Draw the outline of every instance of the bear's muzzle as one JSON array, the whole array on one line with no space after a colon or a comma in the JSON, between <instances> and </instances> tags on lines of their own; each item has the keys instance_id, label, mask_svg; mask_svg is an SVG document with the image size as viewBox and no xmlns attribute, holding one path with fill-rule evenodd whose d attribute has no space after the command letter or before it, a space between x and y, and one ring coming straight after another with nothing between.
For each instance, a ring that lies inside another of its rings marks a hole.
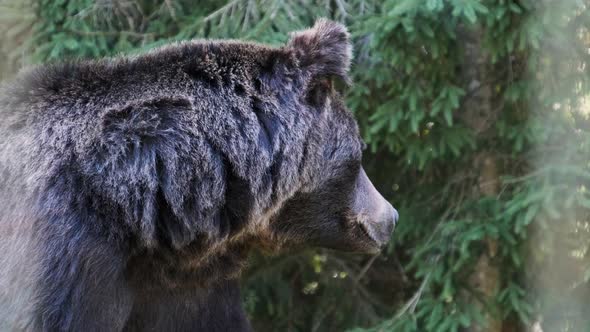
<instances>
[{"instance_id":1,"label":"bear's muzzle","mask_svg":"<svg viewBox=\"0 0 590 332\"><path fill-rule=\"evenodd\" d=\"M367 176L362 167L356 180L354 201L352 208L353 212L357 217L356 219L369 238L374 242L377 247L381 248L388 242L395 226L399 218L399 214L395 209L376 189Z\"/></svg>"}]
</instances>

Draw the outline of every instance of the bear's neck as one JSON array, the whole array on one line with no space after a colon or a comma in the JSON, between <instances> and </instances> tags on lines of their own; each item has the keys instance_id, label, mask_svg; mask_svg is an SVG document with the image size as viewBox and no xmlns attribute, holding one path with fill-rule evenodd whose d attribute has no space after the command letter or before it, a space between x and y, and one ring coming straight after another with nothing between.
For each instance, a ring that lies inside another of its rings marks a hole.
<instances>
[{"instance_id":1,"label":"bear's neck","mask_svg":"<svg viewBox=\"0 0 590 332\"><path fill-rule=\"evenodd\" d=\"M127 326L128 331L142 331L146 330L163 331L251 331L251 328L241 304L241 300L238 282L234 280L221 280L211 284L207 287L201 287L154 290L138 294L134 301L134 305Z\"/></svg>"},{"instance_id":2,"label":"bear's neck","mask_svg":"<svg viewBox=\"0 0 590 332\"><path fill-rule=\"evenodd\" d=\"M137 253L129 260L126 270L127 279L134 295L133 307L126 326L126 331L241 331L252 331L243 309L239 289L238 276L246 261L249 249L243 245L212 245L205 242L197 242L182 249L158 249Z\"/></svg>"},{"instance_id":3,"label":"bear's neck","mask_svg":"<svg viewBox=\"0 0 590 332\"><path fill-rule=\"evenodd\" d=\"M247 260L251 245L246 242L226 243L220 243L210 244L203 241L194 243L182 249L159 248L154 250L143 250L132 255L129 260L125 270L126 278L131 286L141 292L149 292L161 290L191 289L208 288L220 280L230 280L237 279Z\"/></svg>"}]
</instances>

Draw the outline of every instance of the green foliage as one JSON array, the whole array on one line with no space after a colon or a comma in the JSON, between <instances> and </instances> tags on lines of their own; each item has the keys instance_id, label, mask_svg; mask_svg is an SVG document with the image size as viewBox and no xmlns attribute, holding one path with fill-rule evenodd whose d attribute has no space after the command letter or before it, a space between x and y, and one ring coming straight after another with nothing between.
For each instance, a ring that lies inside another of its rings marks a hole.
<instances>
[{"instance_id":1,"label":"green foliage","mask_svg":"<svg viewBox=\"0 0 590 332\"><path fill-rule=\"evenodd\" d=\"M7 0L0 0L0 79L7 77L14 73L15 69L23 65L26 59L25 55L29 46L29 40L37 18L35 14L29 11L33 1L25 0L21 1Z\"/></svg>"},{"instance_id":2,"label":"green foliage","mask_svg":"<svg viewBox=\"0 0 590 332\"><path fill-rule=\"evenodd\" d=\"M350 256L317 249L271 257L256 255L245 277L244 303L256 327L262 331L340 331L351 327L355 331L457 331L480 323L489 315L518 331L539 323L548 331L584 331L590 324L587 304L590 298L589 214L590 208L590 135L588 74L590 10L588 1L476 0L315 0L289 1L267 0L199 1L198 6L187 0L96 1L86 0L36 0L34 32L29 44L34 61L53 61L68 58L90 58L144 50L167 42L192 38L238 38L277 44L287 40L285 33L311 25L316 17L325 16L347 23L353 34L356 58L353 69L355 85L347 91L349 107L355 112L369 149L364 166L382 193L400 210L401 222L388 249L379 257ZM471 282L486 254L496 272L499 287L492 298L481 293ZM498 193L482 195L481 161L491 155L497 166ZM466 51L474 43L486 57L477 68L467 66ZM484 88L492 93L484 113L471 105ZM486 80L475 82L469 79L469 70L485 70Z\"/></svg>"}]
</instances>

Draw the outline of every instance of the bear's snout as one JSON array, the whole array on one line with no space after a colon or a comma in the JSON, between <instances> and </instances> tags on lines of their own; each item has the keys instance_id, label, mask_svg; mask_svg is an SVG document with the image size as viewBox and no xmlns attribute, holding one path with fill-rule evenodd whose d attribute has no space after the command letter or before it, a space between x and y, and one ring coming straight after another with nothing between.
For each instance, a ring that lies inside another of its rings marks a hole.
<instances>
[{"instance_id":1,"label":"bear's snout","mask_svg":"<svg viewBox=\"0 0 590 332\"><path fill-rule=\"evenodd\" d=\"M358 216L357 220L365 233L374 243L379 248L384 246L389 240L399 217L397 210L378 192L371 182L361 167L355 186L354 201L352 209L354 214Z\"/></svg>"}]
</instances>

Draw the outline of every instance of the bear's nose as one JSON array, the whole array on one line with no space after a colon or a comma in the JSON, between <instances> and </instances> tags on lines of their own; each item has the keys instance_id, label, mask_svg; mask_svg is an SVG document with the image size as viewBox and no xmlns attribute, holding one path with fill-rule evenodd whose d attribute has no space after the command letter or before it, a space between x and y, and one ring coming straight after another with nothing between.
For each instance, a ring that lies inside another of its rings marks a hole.
<instances>
[{"instance_id":1,"label":"bear's nose","mask_svg":"<svg viewBox=\"0 0 590 332\"><path fill-rule=\"evenodd\" d=\"M399 219L399 214L397 210L391 206L393 218L394 227L396 225Z\"/></svg>"},{"instance_id":2,"label":"bear's nose","mask_svg":"<svg viewBox=\"0 0 590 332\"><path fill-rule=\"evenodd\" d=\"M379 240L381 245L385 245L389 239L394 229L399 218L399 215L396 209L388 202L386 202L387 206L385 210L378 225L380 235Z\"/></svg>"}]
</instances>

